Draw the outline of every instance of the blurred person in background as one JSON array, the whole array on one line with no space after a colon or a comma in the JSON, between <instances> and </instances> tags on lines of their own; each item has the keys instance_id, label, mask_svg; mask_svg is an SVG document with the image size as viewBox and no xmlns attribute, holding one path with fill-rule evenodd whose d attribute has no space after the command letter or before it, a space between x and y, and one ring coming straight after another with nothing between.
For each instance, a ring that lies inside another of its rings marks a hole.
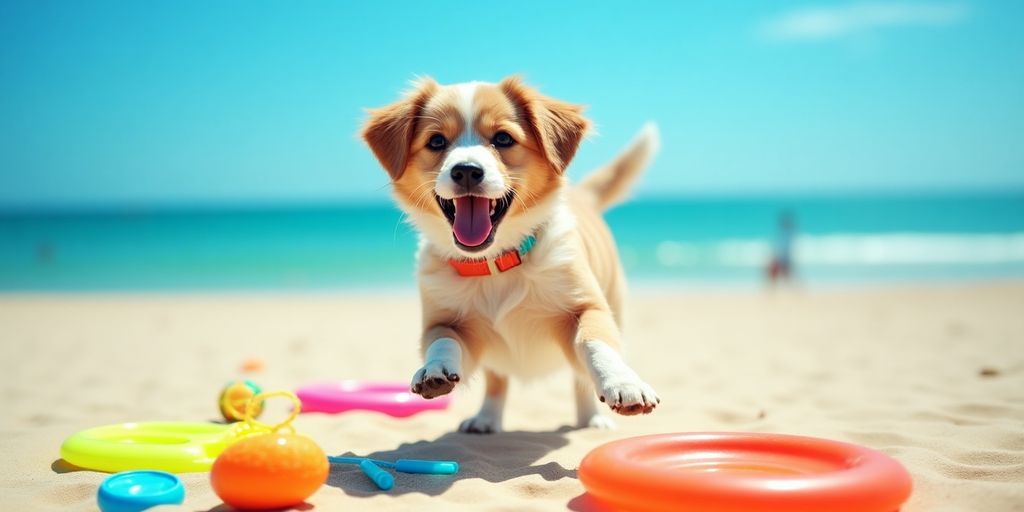
<instances>
[{"instance_id":1,"label":"blurred person in background","mask_svg":"<svg viewBox=\"0 0 1024 512\"><path fill-rule=\"evenodd\" d=\"M781 284L792 282L794 269L793 252L793 243L796 229L794 215L788 211L784 211L779 214L778 221L778 229L773 252L769 260L766 271L769 286L773 288Z\"/></svg>"}]
</instances>

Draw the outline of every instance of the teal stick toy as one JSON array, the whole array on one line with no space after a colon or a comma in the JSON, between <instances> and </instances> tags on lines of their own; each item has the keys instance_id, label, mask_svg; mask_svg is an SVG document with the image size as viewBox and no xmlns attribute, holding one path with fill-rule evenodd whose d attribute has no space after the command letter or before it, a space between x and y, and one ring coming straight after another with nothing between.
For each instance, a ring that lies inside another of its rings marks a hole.
<instances>
[{"instance_id":1,"label":"teal stick toy","mask_svg":"<svg viewBox=\"0 0 1024 512\"><path fill-rule=\"evenodd\" d=\"M380 490L389 490L393 487L394 481L394 477L389 473L382 469L369 459L363 459L359 464L360 467L364 474L370 478L377 486Z\"/></svg>"},{"instance_id":2,"label":"teal stick toy","mask_svg":"<svg viewBox=\"0 0 1024 512\"><path fill-rule=\"evenodd\" d=\"M400 459L394 462L358 457L327 456L330 463L359 465L364 474L373 481L380 490L388 490L393 487L394 479L392 475L380 468L383 467L404 473L423 474L450 475L458 473L459 465L456 461L442 461L407 459Z\"/></svg>"}]
</instances>

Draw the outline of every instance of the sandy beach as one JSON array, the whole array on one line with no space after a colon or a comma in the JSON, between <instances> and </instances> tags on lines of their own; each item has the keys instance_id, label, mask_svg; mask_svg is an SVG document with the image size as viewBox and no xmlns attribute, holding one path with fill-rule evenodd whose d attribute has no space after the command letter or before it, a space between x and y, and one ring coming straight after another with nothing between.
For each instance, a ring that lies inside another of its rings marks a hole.
<instances>
[{"instance_id":1,"label":"sandy beach","mask_svg":"<svg viewBox=\"0 0 1024 512\"><path fill-rule=\"evenodd\" d=\"M489 436L452 434L459 421L476 410L483 387L479 379L464 383L450 409L400 420L374 413L303 414L295 425L331 454L352 453L386 458L439 458L459 460L463 470L455 477L399 475L391 492L378 492L355 467L335 466L328 481L301 510L589 510L576 470L583 455L605 441L648 433L692 431L753 431L814 435L862 444L885 452L906 465L916 486L904 512L1024 511L1024 282L989 284L927 285L779 293L706 291L632 293L626 318L629 361L661 394L663 405L649 417L617 418L617 431L573 430L566 426L574 417L568 373L512 386L505 433ZM5 407L0 417L0 510L96 510L95 491L104 474L71 467L58 458L62 439L83 428L117 422L163 420L216 420L216 398L224 382L240 376L242 361L256 356L267 366L251 377L267 389L294 389L307 382L339 378L408 380L417 366L418 306L416 296L409 294L112 294L0 295L0 379ZM186 504L161 510L223 510L205 474L185 474ZM284 403L269 406L267 419L283 416Z\"/></svg>"}]
</instances>

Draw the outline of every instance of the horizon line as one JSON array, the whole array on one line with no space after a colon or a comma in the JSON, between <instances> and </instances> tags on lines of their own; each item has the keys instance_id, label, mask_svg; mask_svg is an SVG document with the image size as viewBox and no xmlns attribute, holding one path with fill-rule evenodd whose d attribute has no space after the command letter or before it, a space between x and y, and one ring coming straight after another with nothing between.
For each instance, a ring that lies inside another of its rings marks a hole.
<instances>
[{"instance_id":1,"label":"horizon line","mask_svg":"<svg viewBox=\"0 0 1024 512\"><path fill-rule=\"evenodd\" d=\"M211 212L239 212L286 210L309 210L379 206L396 206L390 197L341 196L337 197L305 198L241 198L176 200L172 199L123 201L99 201L53 202L38 204L0 204L0 217L35 215L86 215ZM712 200L787 200L877 198L881 199L904 198L930 199L968 197L1001 197L1024 196L1024 184L1006 187L908 187L802 190L748 191L726 190L691 190L671 192L642 192L634 195L624 202L661 202L685 200L703 201Z\"/></svg>"}]
</instances>

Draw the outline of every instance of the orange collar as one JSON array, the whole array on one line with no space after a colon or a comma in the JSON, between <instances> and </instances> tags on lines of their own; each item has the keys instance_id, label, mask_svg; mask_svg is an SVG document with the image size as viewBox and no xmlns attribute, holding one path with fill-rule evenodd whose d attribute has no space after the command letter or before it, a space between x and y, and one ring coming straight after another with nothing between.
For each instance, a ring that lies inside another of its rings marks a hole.
<instances>
[{"instance_id":1,"label":"orange collar","mask_svg":"<svg viewBox=\"0 0 1024 512\"><path fill-rule=\"evenodd\" d=\"M486 276L505 272L522 264L522 258L533 248L536 238L531 235L526 237L518 248L503 253L493 260L482 259L474 260L466 260L448 259L449 265L455 269L460 276L471 277Z\"/></svg>"}]
</instances>

